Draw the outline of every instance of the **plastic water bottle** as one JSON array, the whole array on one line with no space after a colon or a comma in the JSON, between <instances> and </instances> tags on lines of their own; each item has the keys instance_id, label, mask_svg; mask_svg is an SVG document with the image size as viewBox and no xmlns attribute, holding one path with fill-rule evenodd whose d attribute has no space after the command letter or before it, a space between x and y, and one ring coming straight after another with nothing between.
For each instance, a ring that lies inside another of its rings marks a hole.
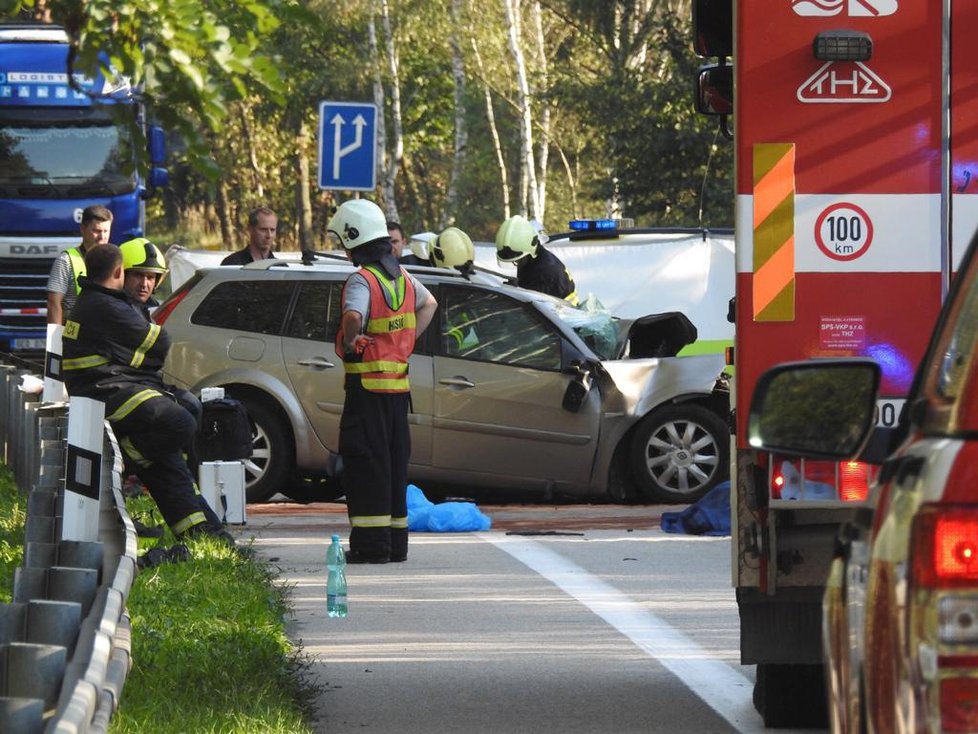
<instances>
[{"instance_id":1,"label":"plastic water bottle","mask_svg":"<svg viewBox=\"0 0 978 734\"><path fill-rule=\"evenodd\" d=\"M326 553L327 571L327 613L330 618L346 617L348 612L347 595L347 582L345 574L346 561L345 554L341 545L339 535L334 534Z\"/></svg>"}]
</instances>

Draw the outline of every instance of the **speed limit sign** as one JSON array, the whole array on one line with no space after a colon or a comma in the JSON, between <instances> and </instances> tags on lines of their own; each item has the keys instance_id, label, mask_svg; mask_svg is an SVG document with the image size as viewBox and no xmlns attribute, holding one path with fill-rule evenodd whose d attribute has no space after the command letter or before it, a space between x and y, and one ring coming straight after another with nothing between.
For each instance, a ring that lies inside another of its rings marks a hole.
<instances>
[{"instance_id":1,"label":"speed limit sign","mask_svg":"<svg viewBox=\"0 0 978 734\"><path fill-rule=\"evenodd\" d=\"M873 238L873 224L867 213L860 207L849 202L839 202L828 207L820 214L815 223L815 237L817 245L823 253L834 260L849 261L857 259L869 249Z\"/></svg>"}]
</instances>

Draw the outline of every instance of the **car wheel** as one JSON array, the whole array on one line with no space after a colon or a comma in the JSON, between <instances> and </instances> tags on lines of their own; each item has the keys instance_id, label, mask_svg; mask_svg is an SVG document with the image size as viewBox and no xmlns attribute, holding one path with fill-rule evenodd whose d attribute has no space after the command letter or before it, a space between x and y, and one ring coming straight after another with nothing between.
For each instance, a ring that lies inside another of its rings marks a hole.
<instances>
[{"instance_id":1,"label":"car wheel","mask_svg":"<svg viewBox=\"0 0 978 734\"><path fill-rule=\"evenodd\" d=\"M264 402L247 395L239 399L243 402L254 425L252 456L244 460L247 502L252 503L264 502L276 493L282 491L288 478L293 474L294 457L288 438L288 427L276 412Z\"/></svg>"},{"instance_id":2,"label":"car wheel","mask_svg":"<svg viewBox=\"0 0 978 734\"><path fill-rule=\"evenodd\" d=\"M631 456L632 467L639 489L648 499L668 503L690 503L696 501L726 477L729 472L729 433L725 422L708 408L694 404L685 405L680 404L661 407L653 411L641 421L632 437Z\"/></svg>"}]
</instances>

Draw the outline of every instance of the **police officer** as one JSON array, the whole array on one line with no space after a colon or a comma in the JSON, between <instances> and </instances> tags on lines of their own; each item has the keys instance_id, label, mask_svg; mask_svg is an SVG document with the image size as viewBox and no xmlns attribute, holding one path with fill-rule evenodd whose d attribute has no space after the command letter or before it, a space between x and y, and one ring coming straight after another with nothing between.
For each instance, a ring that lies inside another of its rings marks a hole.
<instances>
[{"instance_id":1,"label":"police officer","mask_svg":"<svg viewBox=\"0 0 978 734\"><path fill-rule=\"evenodd\" d=\"M347 279L342 292L342 317L335 347L344 364L346 393L340 427L339 452L344 463L340 482L346 496L351 531L349 551L346 556L348 563L381 563L405 561L408 549L406 491L410 444L407 417L410 405L408 362L417 337L427 328L438 304L428 290L399 265L393 253L384 215L378 206L362 198L343 202L326 228L340 240L351 261L360 268Z\"/></svg>"},{"instance_id":2,"label":"police officer","mask_svg":"<svg viewBox=\"0 0 978 734\"><path fill-rule=\"evenodd\" d=\"M497 259L501 262L515 263L517 268L517 284L521 287L545 293L566 300L576 307L579 303L574 282L563 263L552 253L543 246L547 240L546 235L535 228L533 224L520 215L514 215L503 222L496 234Z\"/></svg>"},{"instance_id":3,"label":"police officer","mask_svg":"<svg viewBox=\"0 0 978 734\"><path fill-rule=\"evenodd\" d=\"M63 348L65 382L69 393L105 402L106 418L112 426L128 465L147 487L165 521L176 536L203 534L215 536L234 546L233 537L208 518L208 505L199 494L182 452L192 439L196 426L193 416L170 396L163 384L160 372L171 341L160 326L147 321L125 293L122 251L114 245L97 245L89 250L85 259L86 275L80 277L81 293L65 324Z\"/></svg>"},{"instance_id":4,"label":"police officer","mask_svg":"<svg viewBox=\"0 0 978 734\"><path fill-rule=\"evenodd\" d=\"M78 277L85 273L84 257L88 250L95 245L108 243L110 235L113 216L110 210L100 205L93 205L85 208L82 213L80 228L82 240L79 246L68 248L57 256L51 268L47 284L47 323L61 325L72 307L80 291Z\"/></svg>"}]
</instances>

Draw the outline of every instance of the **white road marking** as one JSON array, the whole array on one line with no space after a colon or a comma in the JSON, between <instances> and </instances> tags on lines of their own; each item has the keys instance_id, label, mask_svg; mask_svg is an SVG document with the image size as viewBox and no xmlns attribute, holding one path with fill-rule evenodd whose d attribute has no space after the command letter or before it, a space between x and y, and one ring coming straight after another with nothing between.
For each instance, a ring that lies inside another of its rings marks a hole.
<instances>
[{"instance_id":1,"label":"white road marking","mask_svg":"<svg viewBox=\"0 0 978 734\"><path fill-rule=\"evenodd\" d=\"M479 537L503 550L586 606L666 668L738 732L761 734L766 731L752 704L752 681L726 663L712 659L709 652L660 617L644 609L628 596L536 541L479 532Z\"/></svg>"}]
</instances>

